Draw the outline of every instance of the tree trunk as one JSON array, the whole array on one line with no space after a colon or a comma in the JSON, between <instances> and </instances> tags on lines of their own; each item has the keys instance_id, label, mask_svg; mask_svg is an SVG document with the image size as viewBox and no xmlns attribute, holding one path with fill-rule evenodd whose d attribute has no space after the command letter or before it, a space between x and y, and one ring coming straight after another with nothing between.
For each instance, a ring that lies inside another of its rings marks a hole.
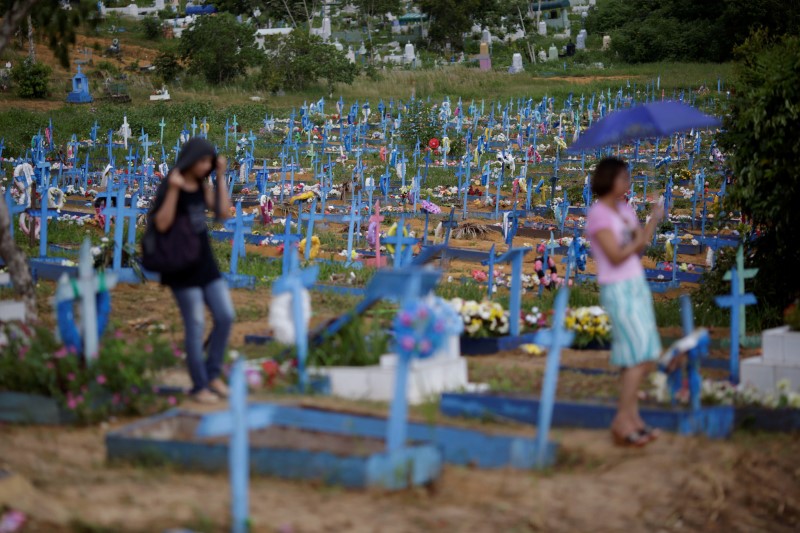
<instances>
[{"instance_id":1,"label":"tree trunk","mask_svg":"<svg viewBox=\"0 0 800 533\"><path fill-rule=\"evenodd\" d=\"M26 306L26 316L28 321L35 321L37 317L37 309L35 288L25 255L17 246L12 237L9 229L12 222L8 208L4 201L0 201L0 256L3 260L7 268L13 285L16 291L22 298ZM31 229L33 233L33 222Z\"/></svg>"},{"instance_id":2,"label":"tree trunk","mask_svg":"<svg viewBox=\"0 0 800 533\"><path fill-rule=\"evenodd\" d=\"M29 13L27 20L27 33L29 52L29 57L30 63L36 63L36 56L34 42L34 33L33 29L32 18Z\"/></svg>"}]
</instances>

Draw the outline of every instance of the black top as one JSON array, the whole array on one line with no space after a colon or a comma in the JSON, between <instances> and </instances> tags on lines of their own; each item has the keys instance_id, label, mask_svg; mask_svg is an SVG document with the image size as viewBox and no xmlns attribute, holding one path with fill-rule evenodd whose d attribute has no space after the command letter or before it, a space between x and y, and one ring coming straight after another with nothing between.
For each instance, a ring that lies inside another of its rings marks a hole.
<instances>
[{"instance_id":1,"label":"black top","mask_svg":"<svg viewBox=\"0 0 800 533\"><path fill-rule=\"evenodd\" d=\"M189 216L193 227L200 239L200 257L197 263L181 271L161 274L161 283L172 288L202 287L220 278L220 273L212 253L206 223L206 211L207 207L203 188L199 187L197 191L191 192L180 190L176 208L176 217ZM157 191L153 207L153 212L159 209L165 198L168 188L168 179L164 178Z\"/></svg>"}]
</instances>

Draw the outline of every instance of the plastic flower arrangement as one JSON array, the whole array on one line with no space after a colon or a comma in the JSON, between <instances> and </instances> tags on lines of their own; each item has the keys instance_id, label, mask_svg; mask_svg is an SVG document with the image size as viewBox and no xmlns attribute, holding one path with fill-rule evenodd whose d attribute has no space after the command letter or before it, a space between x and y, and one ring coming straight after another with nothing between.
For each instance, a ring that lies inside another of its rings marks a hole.
<instances>
[{"instance_id":1,"label":"plastic flower arrangement","mask_svg":"<svg viewBox=\"0 0 800 533\"><path fill-rule=\"evenodd\" d=\"M434 203L427 200L422 200L420 203L422 211L431 214L440 214L441 210L439 206Z\"/></svg>"},{"instance_id":2,"label":"plastic flower arrangement","mask_svg":"<svg viewBox=\"0 0 800 533\"><path fill-rule=\"evenodd\" d=\"M478 338L507 335L509 331L509 313L500 304L493 302L479 302L472 300L466 301L459 298L450 300L450 304L460 315L464 325L464 330L468 337Z\"/></svg>"},{"instance_id":3,"label":"plastic flower arrangement","mask_svg":"<svg viewBox=\"0 0 800 533\"><path fill-rule=\"evenodd\" d=\"M443 342L447 328L446 321L437 313L435 308L423 301L410 301L401 307L394 320L395 342L395 349L399 357L406 359L419 358L423 359L431 356L436 352Z\"/></svg>"},{"instance_id":4,"label":"plastic flower arrangement","mask_svg":"<svg viewBox=\"0 0 800 533\"><path fill-rule=\"evenodd\" d=\"M547 326L547 319L544 313L542 313L538 307L532 307L529 313L524 314L523 319L526 326L533 329L538 329Z\"/></svg>"},{"instance_id":5,"label":"plastic flower arrangement","mask_svg":"<svg viewBox=\"0 0 800 533\"><path fill-rule=\"evenodd\" d=\"M701 386L701 402L705 404L717 405L756 406L770 408L800 408L800 392L792 390L791 383L787 380L778 381L775 393L763 393L751 385L746 383L734 385L728 381L717 381L704 379ZM671 402L669 392L667 374L660 372L654 372L649 376L650 388L645 394L647 398L659 403L667 403ZM679 391L676 397L677 401L687 405L689 401L688 389L684 388Z\"/></svg>"},{"instance_id":6,"label":"plastic flower arrangement","mask_svg":"<svg viewBox=\"0 0 800 533\"><path fill-rule=\"evenodd\" d=\"M580 347L584 347L594 343L604 345L610 343L611 339L611 324L608 316L604 310L598 306L592 306L590 307L581 307L569 310L565 319L565 327L575 332L575 344Z\"/></svg>"}]
</instances>

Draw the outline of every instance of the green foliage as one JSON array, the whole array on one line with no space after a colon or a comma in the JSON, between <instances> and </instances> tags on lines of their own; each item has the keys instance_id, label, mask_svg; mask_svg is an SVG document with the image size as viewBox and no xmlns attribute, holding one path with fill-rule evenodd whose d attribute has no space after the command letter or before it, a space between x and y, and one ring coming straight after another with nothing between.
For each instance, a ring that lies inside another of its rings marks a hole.
<instances>
[{"instance_id":1,"label":"green foliage","mask_svg":"<svg viewBox=\"0 0 800 533\"><path fill-rule=\"evenodd\" d=\"M2 332L9 340L0 353L0 390L42 395L56 399L64 409L74 413L77 421L88 422L102 420L110 414L146 414L160 407L162 402L153 392L157 371L176 363L176 351L158 338L128 339L120 335L107 336L102 340L99 358L89 365L75 354L69 352L56 341L53 334L45 328L32 330L21 324L7 323L2 326Z\"/></svg>"},{"instance_id":2,"label":"green foliage","mask_svg":"<svg viewBox=\"0 0 800 533\"><path fill-rule=\"evenodd\" d=\"M70 10L62 9L60 2L51 1L45 2L37 2L30 12L33 25L37 33L46 39L48 47L52 50L62 66L69 67L69 48L75 43L78 27L83 24L92 27L96 26L98 13L97 2L93 0L72 0ZM9 0L5 0L0 3L0 17L4 16L13 3Z\"/></svg>"},{"instance_id":3,"label":"green foliage","mask_svg":"<svg viewBox=\"0 0 800 533\"><path fill-rule=\"evenodd\" d=\"M254 38L255 30L250 24L238 22L234 16L228 13L201 17L186 31L182 35L179 48L182 59L187 60L190 72L201 75L210 84L220 84L246 74L247 67L254 63L259 53L256 47Z\"/></svg>"},{"instance_id":4,"label":"green foliage","mask_svg":"<svg viewBox=\"0 0 800 533\"><path fill-rule=\"evenodd\" d=\"M401 124L399 131L400 141L407 149L413 149L419 140L421 150L426 149L431 138L440 138L442 129L439 119L435 112L429 104L419 98L408 103Z\"/></svg>"},{"instance_id":5,"label":"green foliage","mask_svg":"<svg viewBox=\"0 0 800 533\"><path fill-rule=\"evenodd\" d=\"M12 79L16 85L18 95L23 98L44 98L48 96L49 92L49 78L52 71L50 67L42 63L26 60L16 64L12 69Z\"/></svg>"},{"instance_id":6,"label":"green foliage","mask_svg":"<svg viewBox=\"0 0 800 533\"><path fill-rule=\"evenodd\" d=\"M152 40L159 40L162 36L162 22L157 16L146 16L141 22L143 32L145 37Z\"/></svg>"},{"instance_id":7,"label":"green foliage","mask_svg":"<svg viewBox=\"0 0 800 533\"><path fill-rule=\"evenodd\" d=\"M381 355L388 353L389 339L385 329L376 319L368 323L361 317L355 315L351 321L335 334L324 338L322 342L310 350L309 365L321 367L336 366L366 366L378 364Z\"/></svg>"},{"instance_id":8,"label":"green foliage","mask_svg":"<svg viewBox=\"0 0 800 533\"><path fill-rule=\"evenodd\" d=\"M468 32L476 18L476 14L484 12L481 7L485 0L420 0L418 4L422 12L428 14L430 18L429 38L433 43L441 45L449 43L456 49L463 49L463 43L462 34Z\"/></svg>"},{"instance_id":9,"label":"green foliage","mask_svg":"<svg viewBox=\"0 0 800 533\"><path fill-rule=\"evenodd\" d=\"M620 55L623 60L635 63L644 62L688 60L703 61L723 61L731 59L734 47L745 39L752 29L761 26L768 28L775 34L796 33L800 27L800 3L777 0L723 0L716 2L707 2L688 0L606 0L591 11L585 25L590 35L608 33L612 34L612 50Z\"/></svg>"},{"instance_id":10,"label":"green foliage","mask_svg":"<svg viewBox=\"0 0 800 533\"><path fill-rule=\"evenodd\" d=\"M657 263L665 260L666 256L666 252L664 248L659 246L648 246L645 251L644 255Z\"/></svg>"},{"instance_id":11,"label":"green foliage","mask_svg":"<svg viewBox=\"0 0 800 533\"><path fill-rule=\"evenodd\" d=\"M800 240L800 183L796 176L800 163L800 94L800 38L793 36L773 40L764 32L757 32L737 51L736 94L731 111L725 122L725 131L720 138L720 145L727 150L735 181L729 189L729 200L747 216L760 234L753 244L753 265L760 269L753 288L762 303L780 311L800 294L800 248L797 244Z\"/></svg>"},{"instance_id":12,"label":"green foliage","mask_svg":"<svg viewBox=\"0 0 800 533\"><path fill-rule=\"evenodd\" d=\"M181 66L177 54L168 50L163 51L154 59L153 64L156 74L166 83L172 82L177 77L181 70Z\"/></svg>"},{"instance_id":13,"label":"green foliage","mask_svg":"<svg viewBox=\"0 0 800 533\"><path fill-rule=\"evenodd\" d=\"M301 90L324 78L327 82L328 91L332 93L335 83L352 84L357 73L357 67L350 62L344 53L326 44L317 36L312 36L302 31L294 31L285 36L275 36L265 41L265 47L269 51L263 60L259 84L269 91L286 90Z\"/></svg>"}]
</instances>

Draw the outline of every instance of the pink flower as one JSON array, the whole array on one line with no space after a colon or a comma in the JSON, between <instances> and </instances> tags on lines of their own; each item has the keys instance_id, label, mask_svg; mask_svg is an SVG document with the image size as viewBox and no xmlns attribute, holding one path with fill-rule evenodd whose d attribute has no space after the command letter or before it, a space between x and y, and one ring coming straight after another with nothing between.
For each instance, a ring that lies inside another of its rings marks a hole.
<instances>
[{"instance_id":1,"label":"pink flower","mask_svg":"<svg viewBox=\"0 0 800 533\"><path fill-rule=\"evenodd\" d=\"M49 361L46 364L46 366L47 368L53 370L55 366L53 362Z\"/></svg>"},{"instance_id":2,"label":"pink flower","mask_svg":"<svg viewBox=\"0 0 800 533\"><path fill-rule=\"evenodd\" d=\"M66 357L68 354L66 347L62 347L53 354L54 358L60 359Z\"/></svg>"},{"instance_id":3,"label":"pink flower","mask_svg":"<svg viewBox=\"0 0 800 533\"><path fill-rule=\"evenodd\" d=\"M117 329L114 333L114 338L117 339L121 339L123 338L123 334L122 331L118 330Z\"/></svg>"},{"instance_id":4,"label":"pink flower","mask_svg":"<svg viewBox=\"0 0 800 533\"><path fill-rule=\"evenodd\" d=\"M176 405L177 403L177 399L173 396L169 396L168 399L168 403L172 406Z\"/></svg>"},{"instance_id":5,"label":"pink flower","mask_svg":"<svg viewBox=\"0 0 800 533\"><path fill-rule=\"evenodd\" d=\"M181 358L183 354L183 352L177 348L174 348L173 350L173 354L175 358Z\"/></svg>"},{"instance_id":6,"label":"pink flower","mask_svg":"<svg viewBox=\"0 0 800 533\"><path fill-rule=\"evenodd\" d=\"M413 323L413 319L409 313L405 312L403 312L400 316L400 321L402 325L407 327L411 325Z\"/></svg>"},{"instance_id":7,"label":"pink flower","mask_svg":"<svg viewBox=\"0 0 800 533\"><path fill-rule=\"evenodd\" d=\"M147 353L151 353L153 352L153 348L151 344L150 346L149 344L144 346L144 352Z\"/></svg>"},{"instance_id":8,"label":"pink flower","mask_svg":"<svg viewBox=\"0 0 800 533\"><path fill-rule=\"evenodd\" d=\"M68 376L67 377L68 381L74 381L75 379L75 375L74 373L70 373L66 375Z\"/></svg>"},{"instance_id":9,"label":"pink flower","mask_svg":"<svg viewBox=\"0 0 800 533\"><path fill-rule=\"evenodd\" d=\"M420 353L425 354L429 353L430 349L431 351L432 346L430 341L426 339L427 340L422 340L419 344L419 349Z\"/></svg>"},{"instance_id":10,"label":"pink flower","mask_svg":"<svg viewBox=\"0 0 800 533\"><path fill-rule=\"evenodd\" d=\"M116 405L120 403L121 399L120 395L117 393L115 393L112 397L112 405Z\"/></svg>"},{"instance_id":11,"label":"pink flower","mask_svg":"<svg viewBox=\"0 0 800 533\"><path fill-rule=\"evenodd\" d=\"M102 374L97 376L96 380L98 384L105 384L107 381L106 377Z\"/></svg>"},{"instance_id":12,"label":"pink flower","mask_svg":"<svg viewBox=\"0 0 800 533\"><path fill-rule=\"evenodd\" d=\"M476 269L472 271L472 278L479 283L488 281L488 277L487 274L481 270Z\"/></svg>"},{"instance_id":13,"label":"pink flower","mask_svg":"<svg viewBox=\"0 0 800 533\"><path fill-rule=\"evenodd\" d=\"M410 351L414 348L415 344L414 338L410 336L406 336L401 339L401 344L402 348L406 351Z\"/></svg>"},{"instance_id":14,"label":"pink flower","mask_svg":"<svg viewBox=\"0 0 800 533\"><path fill-rule=\"evenodd\" d=\"M68 397L67 402L67 406L70 410L74 410L76 409L78 404L76 398L69 396Z\"/></svg>"}]
</instances>

